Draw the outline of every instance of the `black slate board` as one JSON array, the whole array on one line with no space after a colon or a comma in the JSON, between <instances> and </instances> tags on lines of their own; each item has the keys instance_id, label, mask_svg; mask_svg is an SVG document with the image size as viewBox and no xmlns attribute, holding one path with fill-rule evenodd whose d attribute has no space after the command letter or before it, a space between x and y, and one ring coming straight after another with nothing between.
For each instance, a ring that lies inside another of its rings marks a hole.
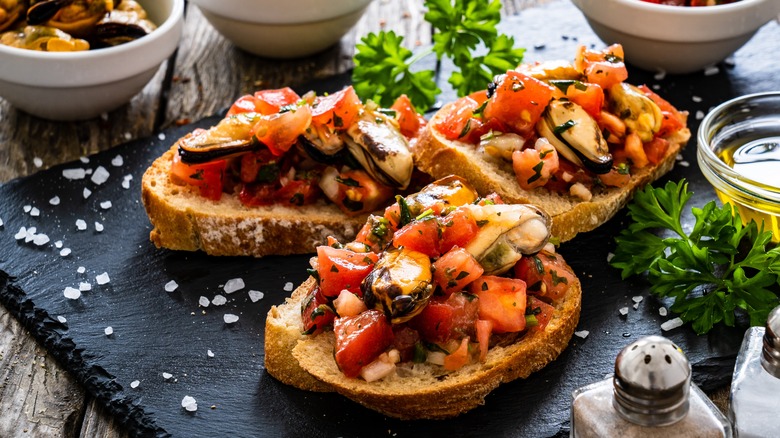
<instances>
[{"instance_id":1,"label":"black slate board","mask_svg":"<svg viewBox=\"0 0 780 438\"><path fill-rule=\"evenodd\" d=\"M211 126L219 117L208 118L193 125L170 129L152 138L131 142L88 158L89 162L67 163L0 186L0 300L88 390L135 435L142 436L416 436L551 436L568 434L570 391L611 373L615 355L626 344L644 335L664 334L680 345L693 363L695 381L706 390L728 385L743 328L717 329L707 336L696 336L687 326L663 333L658 326L667 319L657 313L662 303L650 296L642 278L626 281L605 262L614 247L613 238L624 225L624 212L599 229L566 243L559 249L582 279L584 291L582 317L578 329L591 331L586 340L575 337L559 359L526 380L503 385L487 397L486 405L452 420L400 422L380 415L336 395L303 392L278 383L263 370L263 320L270 306L282 302L289 288L303 281L309 257L222 258L156 249L148 240L150 226L140 202L140 179L145 168L175 139L197 126ZM680 109L689 111L692 132L699 126L696 114L736 95L780 89L780 81L768 55L780 49L780 28L771 22L716 75L695 74L654 79L653 73L630 69L630 83L659 84L659 92ZM526 60L571 59L578 44L601 46L578 11L567 2L559 2L527 11L501 24L504 32L515 35L519 46L527 47ZM693 138L680 164L662 181L688 178L696 206L715 198L713 192L697 168ZM99 165L111 172L107 182L99 186L85 179L71 182L63 178L62 169L96 169ZM33 226L50 237L51 243L40 247L13 238L21 226ZM65 299L62 290L86 281L93 286L78 300ZM217 293L229 298L225 306L200 308L199 297L213 298ZM247 287L227 296L221 287L228 279L241 277ZM349 79L345 75L312 86L320 91L337 89ZM186 394L198 401L197 413L186 412L180 404ZM254 303L247 296L250 289L263 291L266 297ZM58 240L73 252L64 258L53 245ZM97 286L95 277L106 271L112 281ZM223 323L225 313L240 315L237 324ZM163 288L172 279L179 287L169 294ZM85 219L88 230L76 230L76 219ZM26 204L42 212L34 217L24 211ZM124 175L132 175L129 190L121 187ZM632 307L634 295L645 298L635 311ZM631 308L626 317L619 316L620 307ZM48 202L57 195L62 201L55 207ZM110 209L100 208L100 202L111 200ZM124 163L118 167L111 163L119 155ZM95 220L105 226L102 232L95 231ZM93 191L89 198L82 197L84 187ZM103 333L108 325L115 331L110 337ZM163 371L174 376L166 381ZM441 97L450 100L451 91Z\"/></svg>"}]
</instances>

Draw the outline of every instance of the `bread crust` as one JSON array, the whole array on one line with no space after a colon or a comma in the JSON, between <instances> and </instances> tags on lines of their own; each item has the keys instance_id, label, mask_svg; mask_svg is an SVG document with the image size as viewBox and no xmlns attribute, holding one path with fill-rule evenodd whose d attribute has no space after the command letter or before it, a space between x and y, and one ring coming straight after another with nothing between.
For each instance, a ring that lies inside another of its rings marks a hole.
<instances>
[{"instance_id":1,"label":"bread crust","mask_svg":"<svg viewBox=\"0 0 780 438\"><path fill-rule=\"evenodd\" d=\"M454 106L454 102L447 104L432 117L412 150L416 166L436 179L451 174L457 174L469 181L482 196L495 192L507 203L530 203L540 207L552 216L552 235L562 242L570 240L579 233L593 230L614 216L631 198L634 192L660 177L672 169L676 158L690 137L690 131L686 126L668 139L669 147L665 156L657 165L650 165L633 172L629 184L620 188L607 188L594 194L590 201L582 201L572 196L555 193L540 187L530 191L523 190L517 182L511 164L502 160L486 157L476 151L473 145L464 142L448 140L433 127Z\"/></svg>"},{"instance_id":2,"label":"bread crust","mask_svg":"<svg viewBox=\"0 0 780 438\"><path fill-rule=\"evenodd\" d=\"M304 283L281 305L272 307L266 321L265 362L267 372L282 382L304 390L331 391L339 393L362 405L392 417L403 419L440 419L452 417L484 404L486 395L502 383L526 377L555 360L568 344L576 328L580 314L582 289L579 281L574 282L564 296L554 304L555 310L553 318L543 331L528 333L516 342L506 347L493 347L489 351L485 362L466 365L457 371L444 374L435 365L416 365L412 368L401 371L406 376L395 375L373 382L345 377L337 367L333 353L335 338L332 331L313 336L301 336L300 305L315 281L311 278ZM312 377L320 384L312 387Z\"/></svg>"},{"instance_id":3,"label":"bread crust","mask_svg":"<svg viewBox=\"0 0 780 438\"><path fill-rule=\"evenodd\" d=\"M200 196L196 187L175 184L171 181L170 167L177 146L175 145L156 159L143 175L142 184L142 201L153 227L149 237L156 246L176 250L196 251L201 250L211 255L226 256L254 256L302 254L311 253L331 235L342 241L351 240L365 222L366 216L349 217L332 204L321 202L311 205L292 207L278 205L263 207L245 207L236 196L224 194L219 201L213 201Z\"/></svg>"}]
</instances>

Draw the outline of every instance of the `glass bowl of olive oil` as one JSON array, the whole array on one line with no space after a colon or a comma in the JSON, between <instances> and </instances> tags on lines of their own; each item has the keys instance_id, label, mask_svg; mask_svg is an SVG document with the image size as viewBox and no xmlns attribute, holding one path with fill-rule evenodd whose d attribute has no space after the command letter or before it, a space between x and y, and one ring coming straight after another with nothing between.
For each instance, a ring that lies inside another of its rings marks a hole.
<instances>
[{"instance_id":1,"label":"glass bowl of olive oil","mask_svg":"<svg viewBox=\"0 0 780 438\"><path fill-rule=\"evenodd\" d=\"M718 197L724 204L729 203L745 224L754 219L759 226L773 232L773 240L780 241L780 91L747 95L727 101L711 110L702 121L697 136L698 143L697 158L702 173L713 186Z\"/></svg>"}]
</instances>

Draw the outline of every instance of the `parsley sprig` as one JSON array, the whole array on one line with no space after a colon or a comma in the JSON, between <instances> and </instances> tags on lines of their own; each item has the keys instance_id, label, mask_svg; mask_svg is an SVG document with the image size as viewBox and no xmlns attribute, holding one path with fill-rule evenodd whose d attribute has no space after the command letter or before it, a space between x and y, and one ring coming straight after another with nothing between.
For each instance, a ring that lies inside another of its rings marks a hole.
<instances>
[{"instance_id":1,"label":"parsley sprig","mask_svg":"<svg viewBox=\"0 0 780 438\"><path fill-rule=\"evenodd\" d=\"M356 91L362 99L371 99L388 108L399 95L406 94L416 108L426 110L432 106L441 90L436 84L434 71L423 69L415 71L411 66L427 55L435 53L438 60L448 57L458 69L451 74L448 81L460 96L485 88L495 75L516 67L522 60L525 49L514 47L514 38L498 33L495 26L500 22L501 0L426 0L426 19L434 29L433 46L416 54L402 46L403 38L391 31L367 34L356 47L352 80ZM481 46L488 52L476 56L477 49Z\"/></svg>"},{"instance_id":2,"label":"parsley sprig","mask_svg":"<svg viewBox=\"0 0 780 438\"><path fill-rule=\"evenodd\" d=\"M662 188L647 187L636 194L628 209L632 223L615 238L617 246L610 265L622 270L623 279L646 272L654 295L673 298L672 311L678 314L683 321L690 322L698 334L706 333L718 322L733 327L736 313L743 311L749 316L751 325L764 325L769 312L780 303L778 296L780 289L780 249L771 242L771 232L762 229L753 221L744 226L738 213L728 204L719 207L712 200L700 208L691 208L695 223L689 233L684 229L681 220L685 206L692 195L687 189L687 182L683 180L679 183L669 182Z\"/></svg>"}]
</instances>

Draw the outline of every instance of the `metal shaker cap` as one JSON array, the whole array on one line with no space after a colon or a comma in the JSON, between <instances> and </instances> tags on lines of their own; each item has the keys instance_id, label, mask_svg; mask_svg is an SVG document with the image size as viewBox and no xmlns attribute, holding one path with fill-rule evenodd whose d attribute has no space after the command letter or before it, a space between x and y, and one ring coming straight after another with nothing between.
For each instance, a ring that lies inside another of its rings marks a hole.
<instances>
[{"instance_id":1,"label":"metal shaker cap","mask_svg":"<svg viewBox=\"0 0 780 438\"><path fill-rule=\"evenodd\" d=\"M618 354L615 364L613 405L619 414L628 421L644 426L663 426L675 423L685 417L689 409L689 395L691 376L691 366L681 349L668 339L660 336L647 336L628 345Z\"/></svg>"},{"instance_id":2,"label":"metal shaker cap","mask_svg":"<svg viewBox=\"0 0 780 438\"><path fill-rule=\"evenodd\" d=\"M775 377L780 378L780 305L770 312L768 318L763 339L763 347L761 359L761 363L763 367L767 372Z\"/></svg>"}]
</instances>

